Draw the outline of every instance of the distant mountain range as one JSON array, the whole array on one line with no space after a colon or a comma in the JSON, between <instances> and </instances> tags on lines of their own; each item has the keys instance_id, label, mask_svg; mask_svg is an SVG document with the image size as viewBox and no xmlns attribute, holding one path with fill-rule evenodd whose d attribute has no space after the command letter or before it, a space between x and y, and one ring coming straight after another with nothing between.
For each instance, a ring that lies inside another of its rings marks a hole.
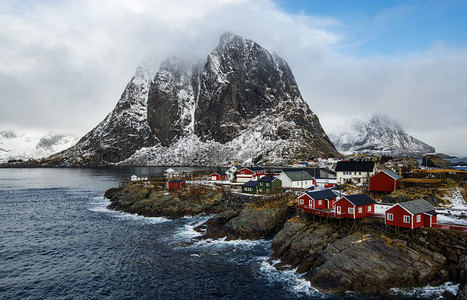
<instances>
[{"instance_id":1,"label":"distant mountain range","mask_svg":"<svg viewBox=\"0 0 467 300\"><path fill-rule=\"evenodd\" d=\"M49 156L72 146L77 142L78 138L73 136L49 132L30 131L18 130L4 130L0 132L0 163L4 163L10 161L16 161L20 160L25 161L31 159L37 159Z\"/></svg>"},{"instance_id":2,"label":"distant mountain range","mask_svg":"<svg viewBox=\"0 0 467 300\"><path fill-rule=\"evenodd\" d=\"M365 153L382 155L401 156L420 156L427 153L435 153L435 148L409 135L394 121L383 115L372 115L367 118L363 118L351 120L346 125L328 135L336 147L342 154L360 153Z\"/></svg>"},{"instance_id":3,"label":"distant mountain range","mask_svg":"<svg viewBox=\"0 0 467 300\"><path fill-rule=\"evenodd\" d=\"M290 68L284 60L252 41L230 33L221 36L219 45L203 61L193 62L175 57L165 60L155 75L143 66L139 68L126 88L113 111L99 124L73 147L49 158L45 164L59 166L99 166L112 164L125 165L217 165L237 161L243 163L279 164L323 156L335 156L339 154L322 128L318 119L303 99Z\"/></svg>"}]
</instances>

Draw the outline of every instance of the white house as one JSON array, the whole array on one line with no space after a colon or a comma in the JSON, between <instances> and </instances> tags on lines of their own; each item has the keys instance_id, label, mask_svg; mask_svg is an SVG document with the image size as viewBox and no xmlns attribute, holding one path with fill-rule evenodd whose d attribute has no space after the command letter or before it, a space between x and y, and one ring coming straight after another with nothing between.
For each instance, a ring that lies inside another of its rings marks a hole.
<instances>
[{"instance_id":1,"label":"white house","mask_svg":"<svg viewBox=\"0 0 467 300\"><path fill-rule=\"evenodd\" d=\"M281 180L283 189L284 188L300 188L304 189L311 188L316 186L316 180L306 171L288 171L286 172L282 172L277 178Z\"/></svg>"},{"instance_id":2,"label":"white house","mask_svg":"<svg viewBox=\"0 0 467 300\"><path fill-rule=\"evenodd\" d=\"M146 176L136 175L132 175L131 177L131 181L146 181L150 179Z\"/></svg>"},{"instance_id":3,"label":"white house","mask_svg":"<svg viewBox=\"0 0 467 300\"><path fill-rule=\"evenodd\" d=\"M359 184L362 183L366 184L369 182L369 178L376 173L375 163L372 161L339 161L336 166L336 178L338 184L342 184L346 182L351 182L355 184Z\"/></svg>"},{"instance_id":4,"label":"white house","mask_svg":"<svg viewBox=\"0 0 467 300\"><path fill-rule=\"evenodd\" d=\"M234 164L225 172L226 176L226 180L233 181L235 180L236 174L239 170L243 168L243 167L237 164Z\"/></svg>"}]
</instances>

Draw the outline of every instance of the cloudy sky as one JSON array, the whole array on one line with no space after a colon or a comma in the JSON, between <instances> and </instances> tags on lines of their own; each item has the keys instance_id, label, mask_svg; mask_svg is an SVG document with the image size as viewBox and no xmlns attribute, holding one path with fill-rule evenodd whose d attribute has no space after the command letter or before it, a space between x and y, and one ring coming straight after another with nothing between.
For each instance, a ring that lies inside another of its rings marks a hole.
<instances>
[{"instance_id":1,"label":"cloudy sky","mask_svg":"<svg viewBox=\"0 0 467 300\"><path fill-rule=\"evenodd\" d=\"M221 33L230 31L253 40L282 57L289 63L304 98L319 117L325 129L330 131L345 120L376 113L384 113L399 123L411 135L435 147L438 152L467 156L467 82L467 0L420 1L402 0L373 1L291 0L133 0L1 0L0 6L0 128L12 128L50 130L81 136L98 124L113 108L138 65L149 60L156 65L169 56L180 55L204 58L217 44Z\"/></svg>"}]
</instances>

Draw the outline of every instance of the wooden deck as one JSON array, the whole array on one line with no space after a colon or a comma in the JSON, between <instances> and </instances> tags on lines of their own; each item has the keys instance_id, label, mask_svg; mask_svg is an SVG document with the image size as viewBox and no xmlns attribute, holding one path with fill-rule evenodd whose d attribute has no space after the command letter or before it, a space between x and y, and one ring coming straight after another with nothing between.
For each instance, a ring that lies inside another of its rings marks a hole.
<instances>
[{"instance_id":1,"label":"wooden deck","mask_svg":"<svg viewBox=\"0 0 467 300\"><path fill-rule=\"evenodd\" d=\"M344 217L340 215L338 215L332 210L327 210L315 209L307 207L303 207L305 208L302 208L304 212L322 217L339 219L343 219Z\"/></svg>"},{"instance_id":2,"label":"wooden deck","mask_svg":"<svg viewBox=\"0 0 467 300\"><path fill-rule=\"evenodd\" d=\"M345 217L338 215L332 210L327 210L315 209L307 207L303 207L301 208L304 212L318 216L327 218L340 219L344 219ZM467 232L467 226L459 225L443 224L436 223L432 224L432 228L437 228L441 229L458 231L465 232ZM385 214L372 214L374 215L370 215L367 217L385 218Z\"/></svg>"}]
</instances>

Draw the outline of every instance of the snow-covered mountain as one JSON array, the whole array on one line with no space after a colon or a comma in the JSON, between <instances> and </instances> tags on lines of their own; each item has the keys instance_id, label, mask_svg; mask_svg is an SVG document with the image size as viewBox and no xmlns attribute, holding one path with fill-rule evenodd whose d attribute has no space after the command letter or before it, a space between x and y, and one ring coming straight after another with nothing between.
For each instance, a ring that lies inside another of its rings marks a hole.
<instances>
[{"instance_id":1,"label":"snow-covered mountain","mask_svg":"<svg viewBox=\"0 0 467 300\"><path fill-rule=\"evenodd\" d=\"M13 160L21 160L25 161L31 159L37 159L49 156L72 146L77 142L78 138L73 136L54 133L52 132L29 131L19 130L4 130L0 132L0 163L4 163Z\"/></svg>"},{"instance_id":2,"label":"snow-covered mountain","mask_svg":"<svg viewBox=\"0 0 467 300\"><path fill-rule=\"evenodd\" d=\"M252 41L230 33L221 36L219 45L202 61L194 62L175 57L165 60L155 74L144 68L139 68L122 95L115 108L103 121L81 139L75 146L49 158L48 165L106 165L110 164L129 165L210 165L224 164L233 161L252 161L262 163L282 163L299 159L307 159L318 156L338 155L338 153L322 128L317 117L303 99L290 69L285 61Z\"/></svg>"},{"instance_id":3,"label":"snow-covered mountain","mask_svg":"<svg viewBox=\"0 0 467 300\"><path fill-rule=\"evenodd\" d=\"M405 156L422 155L426 153L431 153L436 152L434 148L409 135L394 121L383 115L372 115L367 118L361 118L348 121L346 125L333 131L329 136L336 147L342 154L361 153L379 154L380 155Z\"/></svg>"}]
</instances>

